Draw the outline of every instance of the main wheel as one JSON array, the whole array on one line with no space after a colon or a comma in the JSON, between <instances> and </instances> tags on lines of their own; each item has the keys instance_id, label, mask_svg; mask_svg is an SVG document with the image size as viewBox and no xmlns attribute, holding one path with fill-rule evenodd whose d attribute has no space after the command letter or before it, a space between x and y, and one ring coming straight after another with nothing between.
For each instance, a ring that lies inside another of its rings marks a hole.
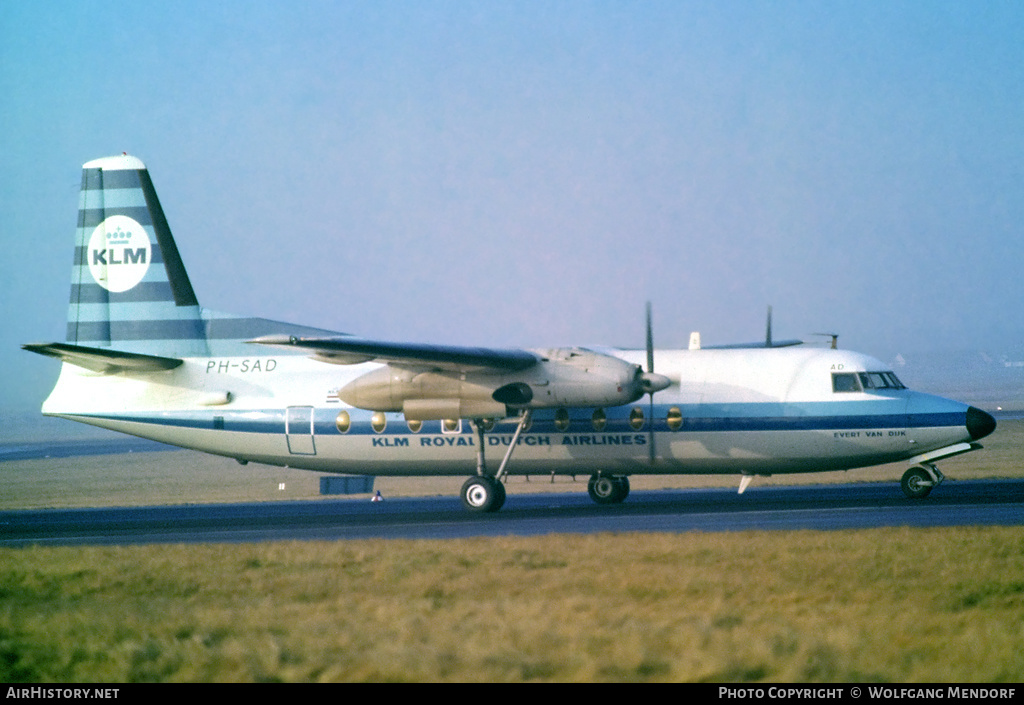
<instances>
[{"instance_id":1,"label":"main wheel","mask_svg":"<svg viewBox=\"0 0 1024 705\"><path fill-rule=\"evenodd\" d=\"M915 466L907 470L903 476L901 482L901 486L904 493L909 499L922 499L928 496L934 485L933 479L924 468Z\"/></svg>"},{"instance_id":2,"label":"main wheel","mask_svg":"<svg viewBox=\"0 0 1024 705\"><path fill-rule=\"evenodd\" d=\"M471 478L464 483L461 492L462 501L465 507L471 511L478 512L494 512L501 508L505 499L505 491L501 483L496 481L491 478L478 476Z\"/></svg>"},{"instance_id":3,"label":"main wheel","mask_svg":"<svg viewBox=\"0 0 1024 705\"><path fill-rule=\"evenodd\" d=\"M617 477L595 474L588 480L588 492L592 500L599 504L610 504L623 502L629 492L629 483L627 477Z\"/></svg>"}]
</instances>

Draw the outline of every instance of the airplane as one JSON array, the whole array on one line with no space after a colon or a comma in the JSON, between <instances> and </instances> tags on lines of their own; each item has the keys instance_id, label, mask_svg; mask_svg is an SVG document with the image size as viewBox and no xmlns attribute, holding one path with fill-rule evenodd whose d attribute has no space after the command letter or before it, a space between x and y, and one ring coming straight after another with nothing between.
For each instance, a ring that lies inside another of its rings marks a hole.
<instances>
[{"instance_id":1,"label":"airplane","mask_svg":"<svg viewBox=\"0 0 1024 705\"><path fill-rule=\"evenodd\" d=\"M41 409L46 414L234 459L328 473L380 476L469 475L461 491L462 504L473 512L496 512L505 504L505 483L510 475L589 475L588 494L599 505L625 501L633 475L724 474L737 476L742 494L754 476L853 469L900 461L911 464L900 483L907 498L922 499L944 480L935 462L982 448L978 441L995 431L995 418L979 408L906 388L885 364L869 356L827 345L772 340L770 308L765 341L749 345L704 347L695 332L686 350L655 349L648 303L645 349L598 348L506 349L382 341L271 320L219 313L200 307L145 164L127 153L83 164L66 341L23 345L23 349L62 360L58 381ZM496 469L489 454L502 454Z\"/></svg>"}]
</instances>

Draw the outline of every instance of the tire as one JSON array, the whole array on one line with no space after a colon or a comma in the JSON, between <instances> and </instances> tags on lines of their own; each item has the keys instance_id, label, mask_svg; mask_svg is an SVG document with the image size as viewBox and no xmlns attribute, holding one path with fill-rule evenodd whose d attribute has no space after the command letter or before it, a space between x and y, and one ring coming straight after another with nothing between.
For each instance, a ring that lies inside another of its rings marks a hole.
<instances>
[{"instance_id":1,"label":"tire","mask_svg":"<svg viewBox=\"0 0 1024 705\"><path fill-rule=\"evenodd\" d=\"M629 482L627 477L621 476L608 476L595 474L588 480L588 492L592 500L598 504L610 504L621 503L629 493Z\"/></svg>"},{"instance_id":2,"label":"tire","mask_svg":"<svg viewBox=\"0 0 1024 705\"><path fill-rule=\"evenodd\" d=\"M493 512L498 510L503 505L505 497L504 487L490 477L473 477L465 482L461 491L462 502L468 510L479 513Z\"/></svg>"},{"instance_id":3,"label":"tire","mask_svg":"<svg viewBox=\"0 0 1024 705\"><path fill-rule=\"evenodd\" d=\"M906 471L901 480L901 487L906 497L910 499L922 499L928 496L933 488L934 482L931 476L924 468L918 467L912 467Z\"/></svg>"}]
</instances>

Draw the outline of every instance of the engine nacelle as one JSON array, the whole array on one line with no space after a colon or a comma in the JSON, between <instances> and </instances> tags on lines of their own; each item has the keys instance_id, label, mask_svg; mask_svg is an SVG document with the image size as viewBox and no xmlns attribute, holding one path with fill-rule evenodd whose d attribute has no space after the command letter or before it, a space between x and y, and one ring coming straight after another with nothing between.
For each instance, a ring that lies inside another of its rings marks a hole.
<instances>
[{"instance_id":1,"label":"engine nacelle","mask_svg":"<svg viewBox=\"0 0 1024 705\"><path fill-rule=\"evenodd\" d=\"M617 406L637 401L643 394L658 391L670 385L664 376L644 372L638 366L613 357L578 348L537 351L542 357L538 364L523 371L513 373L422 371L388 365L363 375L339 390L338 398L354 407L377 411L404 412L407 418L422 420L450 418L502 418L520 409Z\"/></svg>"},{"instance_id":2,"label":"engine nacelle","mask_svg":"<svg viewBox=\"0 0 1024 705\"><path fill-rule=\"evenodd\" d=\"M636 401L645 393L642 368L614 357L578 348L540 351L543 357L539 366L522 375L521 381L529 386L532 392L532 399L526 406L530 408L579 407L593 407L616 406Z\"/></svg>"}]
</instances>

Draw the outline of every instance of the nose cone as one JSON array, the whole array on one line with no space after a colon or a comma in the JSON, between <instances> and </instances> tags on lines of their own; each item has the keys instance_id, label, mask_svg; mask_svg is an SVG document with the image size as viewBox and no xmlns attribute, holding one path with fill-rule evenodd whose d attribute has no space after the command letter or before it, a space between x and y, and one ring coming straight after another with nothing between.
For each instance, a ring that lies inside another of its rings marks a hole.
<instances>
[{"instance_id":1,"label":"nose cone","mask_svg":"<svg viewBox=\"0 0 1024 705\"><path fill-rule=\"evenodd\" d=\"M968 408L966 415L966 427L973 441L978 440L987 436L995 430L996 426L996 421L993 416L973 406Z\"/></svg>"}]
</instances>

